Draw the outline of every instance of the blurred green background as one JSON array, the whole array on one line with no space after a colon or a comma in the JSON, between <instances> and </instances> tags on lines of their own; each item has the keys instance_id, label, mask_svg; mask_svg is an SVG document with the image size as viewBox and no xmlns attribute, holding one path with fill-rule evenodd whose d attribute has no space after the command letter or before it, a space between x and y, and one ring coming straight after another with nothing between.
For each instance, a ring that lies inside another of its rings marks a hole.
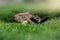
<instances>
[{"instance_id":1,"label":"blurred green background","mask_svg":"<svg viewBox=\"0 0 60 40\"><path fill-rule=\"evenodd\" d=\"M42 3L10 3L10 1L7 4L4 4L4 5L0 5L0 40L60 40L60 7L59 7L59 3L58 3L59 1L57 1L55 2L55 0L53 0L52 2L49 1L49 2L46 2L44 3L43 1ZM16 14L20 12L30 12L32 14L38 15L42 17L48 17L48 20L45 22L41 24L27 24L27 25L24 25L20 23L11 22L10 20L11 20L11 19ZM56 3L55 5L54 3ZM54 1L54 3L53 2ZM58 4L58 6L57 5ZM53 4L53 5L52 5Z\"/></svg>"}]
</instances>

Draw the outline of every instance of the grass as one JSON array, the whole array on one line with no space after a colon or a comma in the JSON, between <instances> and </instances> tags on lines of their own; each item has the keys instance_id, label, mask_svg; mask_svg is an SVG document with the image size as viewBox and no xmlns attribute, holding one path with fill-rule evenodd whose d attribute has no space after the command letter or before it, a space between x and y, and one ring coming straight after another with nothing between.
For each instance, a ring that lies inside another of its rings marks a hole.
<instances>
[{"instance_id":1,"label":"grass","mask_svg":"<svg viewBox=\"0 0 60 40\"><path fill-rule=\"evenodd\" d=\"M28 7L31 6L27 4L21 5L17 4L19 5L13 5L15 6L11 5L7 5L3 7L0 7L0 40L60 40L60 16L59 18L60 14L59 16L60 12L58 11L51 11L53 12L46 10L39 9L33 8ZM44 17L48 17L49 19L45 22L41 24L30 24L24 25L20 23L10 22L10 19L17 13L22 12L26 12L27 11L33 14L37 14L38 15L39 13L39 16Z\"/></svg>"}]
</instances>

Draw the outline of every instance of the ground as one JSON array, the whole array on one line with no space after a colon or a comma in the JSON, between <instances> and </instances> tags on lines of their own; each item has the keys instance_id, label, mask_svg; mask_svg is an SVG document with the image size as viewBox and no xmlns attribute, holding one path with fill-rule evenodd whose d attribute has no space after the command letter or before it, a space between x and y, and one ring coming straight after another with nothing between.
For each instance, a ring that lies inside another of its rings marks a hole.
<instances>
[{"instance_id":1,"label":"ground","mask_svg":"<svg viewBox=\"0 0 60 40\"><path fill-rule=\"evenodd\" d=\"M60 14L60 12L56 10L54 10L54 11L52 10L52 11L45 10L46 9L42 10L42 9L31 8L31 7L29 8L28 4L27 5L19 5L19 4L17 5L15 4L14 6L13 5L7 5L2 7L0 7L0 40L60 40L60 15L59 14ZM48 17L48 20L45 22L41 24L27 24L27 25L24 25L19 23L12 22L10 20L17 13L19 13L19 12L26 12L26 11L29 11L30 13L32 13L32 14L36 14L42 17ZM53 12L52 11L53 11Z\"/></svg>"}]
</instances>

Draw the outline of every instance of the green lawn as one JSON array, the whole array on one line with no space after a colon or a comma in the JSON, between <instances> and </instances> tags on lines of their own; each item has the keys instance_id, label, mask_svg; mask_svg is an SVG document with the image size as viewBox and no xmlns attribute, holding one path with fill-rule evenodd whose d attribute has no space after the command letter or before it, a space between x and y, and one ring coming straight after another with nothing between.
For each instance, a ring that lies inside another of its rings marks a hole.
<instances>
[{"instance_id":1,"label":"green lawn","mask_svg":"<svg viewBox=\"0 0 60 40\"><path fill-rule=\"evenodd\" d=\"M52 10L52 11L49 11L44 9L38 9L36 7L32 7L36 5L31 6L32 4L28 5L29 4L19 5L19 4L18 5L6 5L6 6L0 7L0 40L60 40L60 12L58 10ZM12 22L10 20L16 13L19 13L19 12L26 12L26 11L30 12L30 13L39 15L39 16L41 16L41 17L48 17L48 20L45 22L41 24L27 24L27 25L24 25L19 23ZM30 6L31 6L31 7Z\"/></svg>"}]
</instances>

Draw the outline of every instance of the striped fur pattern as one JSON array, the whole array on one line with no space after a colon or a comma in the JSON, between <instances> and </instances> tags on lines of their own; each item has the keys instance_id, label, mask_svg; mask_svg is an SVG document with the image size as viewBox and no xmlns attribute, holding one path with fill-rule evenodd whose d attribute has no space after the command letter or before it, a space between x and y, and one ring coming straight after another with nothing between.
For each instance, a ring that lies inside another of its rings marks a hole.
<instances>
[{"instance_id":1,"label":"striped fur pattern","mask_svg":"<svg viewBox=\"0 0 60 40\"><path fill-rule=\"evenodd\" d=\"M35 23L33 22L29 19L33 16L29 13L27 12L23 13L19 13L15 15L13 19L17 22L24 24L31 23Z\"/></svg>"},{"instance_id":2,"label":"striped fur pattern","mask_svg":"<svg viewBox=\"0 0 60 40\"><path fill-rule=\"evenodd\" d=\"M39 24L39 22L40 24L43 19L36 15L34 16L32 16L31 20L35 23Z\"/></svg>"},{"instance_id":3,"label":"striped fur pattern","mask_svg":"<svg viewBox=\"0 0 60 40\"><path fill-rule=\"evenodd\" d=\"M24 12L26 13L19 13L15 15L13 19L17 22L24 24L31 23L33 24L36 23L38 24L41 23L47 19L44 19L36 15L33 15L28 12Z\"/></svg>"}]
</instances>

